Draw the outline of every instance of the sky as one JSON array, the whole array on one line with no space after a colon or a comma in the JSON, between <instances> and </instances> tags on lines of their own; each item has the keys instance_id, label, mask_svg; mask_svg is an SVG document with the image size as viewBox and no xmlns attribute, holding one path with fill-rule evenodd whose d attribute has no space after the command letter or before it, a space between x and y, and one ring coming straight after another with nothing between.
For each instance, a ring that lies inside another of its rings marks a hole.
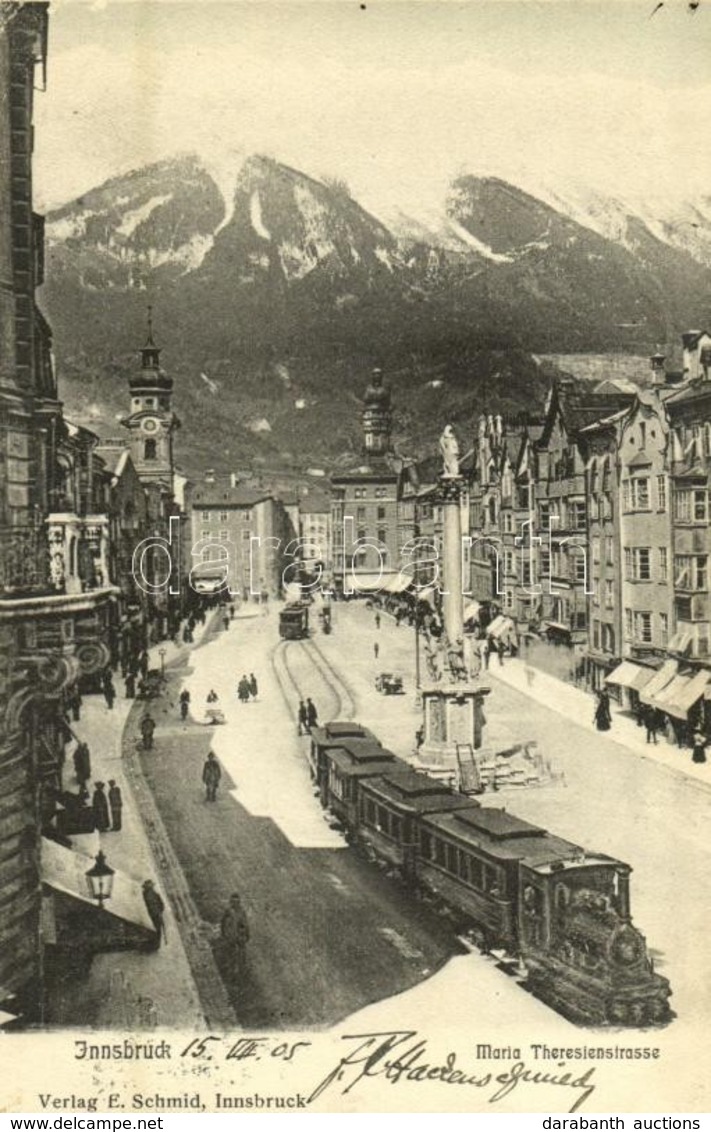
<instances>
[{"instance_id":1,"label":"sky","mask_svg":"<svg viewBox=\"0 0 711 1132\"><path fill-rule=\"evenodd\" d=\"M711 0L703 0L692 15L685 0L669 0L652 16L656 0L471 0L467 3L432 0L293 0L289 3L210 0L187 3L159 0L52 0L50 11L48 87L36 100L35 199L42 209L70 200L112 176L178 152L199 152L218 176L228 178L246 154L263 152L313 175L345 178L357 199L372 210L437 208L452 177L465 172L503 176L524 185L578 183L629 199L687 199L709 191L708 124L711 119Z\"/></svg>"}]
</instances>

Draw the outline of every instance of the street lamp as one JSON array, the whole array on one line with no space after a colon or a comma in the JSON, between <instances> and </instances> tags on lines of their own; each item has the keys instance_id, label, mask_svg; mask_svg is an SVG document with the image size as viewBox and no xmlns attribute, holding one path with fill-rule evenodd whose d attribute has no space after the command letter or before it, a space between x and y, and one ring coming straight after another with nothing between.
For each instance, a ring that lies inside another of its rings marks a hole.
<instances>
[{"instance_id":1,"label":"street lamp","mask_svg":"<svg viewBox=\"0 0 711 1132\"><path fill-rule=\"evenodd\" d=\"M161 664L161 680L164 681L165 679L165 663L166 649L162 647L159 649L159 653Z\"/></svg>"},{"instance_id":2,"label":"street lamp","mask_svg":"<svg viewBox=\"0 0 711 1132\"><path fill-rule=\"evenodd\" d=\"M86 873L89 891L92 898L98 901L99 907L103 907L103 902L111 897L115 872L107 863L104 853L100 850L95 859L95 863Z\"/></svg>"}]
</instances>

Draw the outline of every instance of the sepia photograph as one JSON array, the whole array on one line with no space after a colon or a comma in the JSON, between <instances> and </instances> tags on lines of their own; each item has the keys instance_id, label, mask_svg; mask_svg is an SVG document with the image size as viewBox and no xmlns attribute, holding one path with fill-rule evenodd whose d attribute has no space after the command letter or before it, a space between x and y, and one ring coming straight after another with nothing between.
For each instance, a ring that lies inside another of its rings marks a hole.
<instances>
[{"instance_id":1,"label":"sepia photograph","mask_svg":"<svg viewBox=\"0 0 711 1132\"><path fill-rule=\"evenodd\" d=\"M711 1101L702 1055L711 1019L711 167L705 140L711 115L711 0L0 0L0 1048L4 1052L0 1112L59 1116L117 1112L155 1117L230 1112L705 1113Z\"/></svg>"}]
</instances>

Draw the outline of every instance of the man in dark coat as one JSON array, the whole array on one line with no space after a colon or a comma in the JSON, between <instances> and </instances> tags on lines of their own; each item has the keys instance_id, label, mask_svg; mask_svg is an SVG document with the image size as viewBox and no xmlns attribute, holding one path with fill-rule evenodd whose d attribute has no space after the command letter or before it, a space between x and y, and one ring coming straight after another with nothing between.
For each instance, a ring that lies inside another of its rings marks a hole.
<instances>
[{"instance_id":1,"label":"man in dark coat","mask_svg":"<svg viewBox=\"0 0 711 1132\"><path fill-rule=\"evenodd\" d=\"M309 730L316 726L318 722L318 716L316 707L309 696L306 702L307 721Z\"/></svg>"},{"instance_id":2,"label":"man in dark coat","mask_svg":"<svg viewBox=\"0 0 711 1132\"><path fill-rule=\"evenodd\" d=\"M74 722L79 722L80 720L82 698L77 685L73 683L68 700L68 705L72 712L72 717Z\"/></svg>"},{"instance_id":3,"label":"man in dark coat","mask_svg":"<svg viewBox=\"0 0 711 1132\"><path fill-rule=\"evenodd\" d=\"M250 695L250 685L246 675L243 675L238 684L238 698L241 703L247 703Z\"/></svg>"},{"instance_id":4,"label":"man in dark coat","mask_svg":"<svg viewBox=\"0 0 711 1132\"><path fill-rule=\"evenodd\" d=\"M221 768L213 752L210 751L203 768L202 780L206 788L206 800L215 802L217 790L221 777Z\"/></svg>"},{"instance_id":5,"label":"man in dark coat","mask_svg":"<svg viewBox=\"0 0 711 1132\"><path fill-rule=\"evenodd\" d=\"M107 669L103 679L103 690L105 701L109 710L113 708L116 694L111 672Z\"/></svg>"},{"instance_id":6,"label":"man in dark coat","mask_svg":"<svg viewBox=\"0 0 711 1132\"><path fill-rule=\"evenodd\" d=\"M309 733L308 712L307 707L303 700L299 701L298 716L298 734L301 735Z\"/></svg>"},{"instance_id":7,"label":"man in dark coat","mask_svg":"<svg viewBox=\"0 0 711 1132\"><path fill-rule=\"evenodd\" d=\"M131 699L135 698L136 686L136 680L133 672L129 671L125 678L125 696L127 699Z\"/></svg>"},{"instance_id":8,"label":"man in dark coat","mask_svg":"<svg viewBox=\"0 0 711 1132\"><path fill-rule=\"evenodd\" d=\"M226 948L230 974L232 978L239 976L243 972L246 962L246 946L250 936L249 924L239 894L233 893L221 921L221 937Z\"/></svg>"},{"instance_id":9,"label":"man in dark coat","mask_svg":"<svg viewBox=\"0 0 711 1132\"><path fill-rule=\"evenodd\" d=\"M107 798L104 792L104 782L96 782L94 793L92 799L92 806L94 817L95 828L100 832L107 832L110 828L109 808Z\"/></svg>"},{"instance_id":10,"label":"man in dark coat","mask_svg":"<svg viewBox=\"0 0 711 1132\"><path fill-rule=\"evenodd\" d=\"M90 779L91 775L90 753L88 745L84 742L79 742L73 753L73 760L77 782L82 786Z\"/></svg>"},{"instance_id":11,"label":"man in dark coat","mask_svg":"<svg viewBox=\"0 0 711 1132\"><path fill-rule=\"evenodd\" d=\"M150 750L153 746L153 737L156 725L155 722L148 711L143 717L140 725L142 736L144 750Z\"/></svg>"},{"instance_id":12,"label":"man in dark coat","mask_svg":"<svg viewBox=\"0 0 711 1132\"><path fill-rule=\"evenodd\" d=\"M120 831L122 827L122 795L120 789L114 780L109 780L109 784L108 799L111 812L112 826L112 831Z\"/></svg>"},{"instance_id":13,"label":"man in dark coat","mask_svg":"<svg viewBox=\"0 0 711 1132\"><path fill-rule=\"evenodd\" d=\"M144 900L148 914L155 929L155 937L152 949L157 950L160 946L161 942L166 936L164 917L165 905L163 899L156 890L152 881L146 880L143 884L142 888Z\"/></svg>"},{"instance_id":14,"label":"man in dark coat","mask_svg":"<svg viewBox=\"0 0 711 1132\"><path fill-rule=\"evenodd\" d=\"M149 669L149 661L147 652L143 650L140 655L138 665L141 675L145 680Z\"/></svg>"},{"instance_id":15,"label":"man in dark coat","mask_svg":"<svg viewBox=\"0 0 711 1132\"><path fill-rule=\"evenodd\" d=\"M185 688L180 694L179 699L181 719L185 721L188 715L190 700L190 692Z\"/></svg>"},{"instance_id":16,"label":"man in dark coat","mask_svg":"<svg viewBox=\"0 0 711 1132\"><path fill-rule=\"evenodd\" d=\"M252 698L257 699L258 693L258 684L255 675L251 672L249 679L249 687Z\"/></svg>"}]
</instances>

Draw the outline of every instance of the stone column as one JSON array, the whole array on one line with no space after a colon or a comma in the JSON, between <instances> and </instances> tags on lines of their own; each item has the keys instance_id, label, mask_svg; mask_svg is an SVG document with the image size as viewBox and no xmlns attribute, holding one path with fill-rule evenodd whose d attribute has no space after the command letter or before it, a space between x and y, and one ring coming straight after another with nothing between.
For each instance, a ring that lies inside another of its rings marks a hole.
<instances>
[{"instance_id":1,"label":"stone column","mask_svg":"<svg viewBox=\"0 0 711 1132\"><path fill-rule=\"evenodd\" d=\"M461 544L462 532L460 501L463 485L463 477L444 474L440 479L440 495L442 503L443 517L442 579L443 583L442 605L444 628L449 641L454 643L463 638L463 601L462 548Z\"/></svg>"}]
</instances>

